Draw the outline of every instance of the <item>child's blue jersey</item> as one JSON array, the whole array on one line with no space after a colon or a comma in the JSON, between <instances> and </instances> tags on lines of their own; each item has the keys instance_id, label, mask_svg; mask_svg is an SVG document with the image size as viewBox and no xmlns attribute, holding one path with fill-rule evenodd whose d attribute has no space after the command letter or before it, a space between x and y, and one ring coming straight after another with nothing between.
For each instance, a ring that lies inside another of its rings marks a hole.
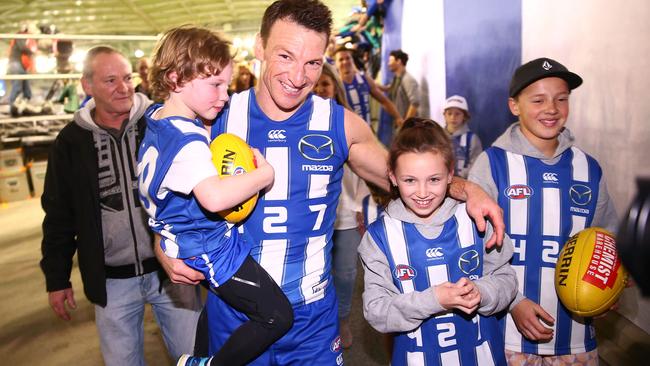
<instances>
[{"instance_id":1,"label":"child's blue jersey","mask_svg":"<svg viewBox=\"0 0 650 366\"><path fill-rule=\"evenodd\" d=\"M370 194L362 198L362 211L364 219L364 226L368 226L379 218L384 214L384 210L381 206L376 203Z\"/></svg>"},{"instance_id":2,"label":"child's blue jersey","mask_svg":"<svg viewBox=\"0 0 650 366\"><path fill-rule=\"evenodd\" d=\"M355 74L351 83L344 83L347 100L354 113L361 117L369 124L371 123L370 106L370 87L363 72L359 72Z\"/></svg>"},{"instance_id":3,"label":"child's blue jersey","mask_svg":"<svg viewBox=\"0 0 650 366\"><path fill-rule=\"evenodd\" d=\"M466 213L465 204L457 206L456 213L446 222L440 235L434 239L427 239L418 231L415 225L384 215L368 227L368 232L388 260L394 285L403 293L422 291L447 281L455 282L464 277L474 280L483 275L483 263L484 241L477 231L473 222ZM485 317L476 313L473 317L458 311L450 311L425 319L419 327L410 332L397 333L394 342L392 366L410 365L505 365L503 336L496 317Z\"/></svg>"},{"instance_id":4,"label":"child's blue jersey","mask_svg":"<svg viewBox=\"0 0 650 366\"><path fill-rule=\"evenodd\" d=\"M213 265L215 273L214 278L218 284L223 283L232 276L241 265L249 250L244 241L238 239L237 230L230 230L231 226L219 216L202 209L193 194L184 194L170 190L162 185L175 157L185 145L195 142L209 144L209 136L201 121L177 117L170 117L158 120L152 119L152 114L162 106L153 104L145 114L147 121L146 132L138 152L138 164L140 200L150 217L149 224L153 231L163 236L161 245L167 256L186 259L211 252L216 260Z\"/></svg>"},{"instance_id":5,"label":"child's blue jersey","mask_svg":"<svg viewBox=\"0 0 650 366\"><path fill-rule=\"evenodd\" d=\"M520 292L527 298L539 304L555 319L553 341L546 343L529 342L517 330L509 313L504 321L506 349L518 352L546 355L560 355L590 351L596 347L595 333L590 319L575 317L560 303L554 288L555 267L560 250L571 236L591 225L596 209L602 172L596 160L575 147L565 150L555 165L548 165L536 158L517 154L493 146L487 150L493 178L498 190L498 203L503 209L507 233L513 241L514 252L511 264L517 275Z\"/></svg>"},{"instance_id":6,"label":"child's blue jersey","mask_svg":"<svg viewBox=\"0 0 650 366\"><path fill-rule=\"evenodd\" d=\"M455 171L459 172L469 167L470 161L470 152L471 142L474 135L470 130L465 133L457 136L454 136L451 138L454 150L454 153L456 162Z\"/></svg>"},{"instance_id":7,"label":"child's blue jersey","mask_svg":"<svg viewBox=\"0 0 650 366\"><path fill-rule=\"evenodd\" d=\"M252 238L252 255L282 288L292 304L297 305L310 303L323 298L331 280L331 240L343 173L343 165L347 159L348 149L344 126L344 109L334 102L311 95L295 113L285 121L277 122L268 118L257 104L254 88L232 96L229 107L219 117L212 128L212 138L223 132L233 133L241 137L251 146L259 149L275 170L275 178L272 188L261 195L253 212L244 223L244 229Z\"/></svg>"}]
</instances>

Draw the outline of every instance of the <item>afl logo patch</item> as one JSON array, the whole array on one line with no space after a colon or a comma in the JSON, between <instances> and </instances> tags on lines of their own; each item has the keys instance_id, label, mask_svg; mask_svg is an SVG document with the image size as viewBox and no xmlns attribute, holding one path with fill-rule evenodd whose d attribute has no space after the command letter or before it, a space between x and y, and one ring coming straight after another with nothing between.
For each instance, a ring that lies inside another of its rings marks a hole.
<instances>
[{"instance_id":1,"label":"afl logo patch","mask_svg":"<svg viewBox=\"0 0 650 366\"><path fill-rule=\"evenodd\" d=\"M240 175L246 173L245 169L242 167L236 167L233 172L232 174L233 176Z\"/></svg>"},{"instance_id":2,"label":"afl logo patch","mask_svg":"<svg viewBox=\"0 0 650 366\"><path fill-rule=\"evenodd\" d=\"M590 203L592 196L592 192L591 188L585 185L581 184L575 184L570 187L569 193L572 201L577 205L584 206Z\"/></svg>"},{"instance_id":3,"label":"afl logo patch","mask_svg":"<svg viewBox=\"0 0 650 366\"><path fill-rule=\"evenodd\" d=\"M394 271L394 274L397 279L401 281L405 281L410 280L416 277L416 271L410 266L402 264L398 265L397 265Z\"/></svg>"},{"instance_id":4,"label":"afl logo patch","mask_svg":"<svg viewBox=\"0 0 650 366\"><path fill-rule=\"evenodd\" d=\"M340 336L337 336L332 342L330 348L331 352L336 353L340 352L341 350L341 340Z\"/></svg>"},{"instance_id":5,"label":"afl logo patch","mask_svg":"<svg viewBox=\"0 0 650 366\"><path fill-rule=\"evenodd\" d=\"M516 200L527 199L534 194L532 188L526 185L512 185L505 189L504 193L509 199Z\"/></svg>"}]
</instances>

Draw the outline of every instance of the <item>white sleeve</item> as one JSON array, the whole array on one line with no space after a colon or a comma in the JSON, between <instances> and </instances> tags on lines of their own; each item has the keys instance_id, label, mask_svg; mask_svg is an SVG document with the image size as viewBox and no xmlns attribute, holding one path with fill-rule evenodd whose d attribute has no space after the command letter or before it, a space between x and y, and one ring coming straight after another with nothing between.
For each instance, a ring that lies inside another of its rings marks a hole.
<instances>
[{"instance_id":1,"label":"white sleeve","mask_svg":"<svg viewBox=\"0 0 650 366\"><path fill-rule=\"evenodd\" d=\"M190 194L196 185L203 180L210 177L218 174L217 170L211 161L212 157L211 151L206 143L201 141L192 141L183 147L176 155L161 185L161 190L169 190L185 194Z\"/></svg>"}]
</instances>

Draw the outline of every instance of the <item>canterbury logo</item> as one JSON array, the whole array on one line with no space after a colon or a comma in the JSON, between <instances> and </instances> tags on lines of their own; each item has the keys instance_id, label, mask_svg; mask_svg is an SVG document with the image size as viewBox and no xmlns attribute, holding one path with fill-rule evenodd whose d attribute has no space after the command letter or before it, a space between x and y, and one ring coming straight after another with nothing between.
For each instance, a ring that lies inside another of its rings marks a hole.
<instances>
[{"instance_id":1,"label":"canterbury logo","mask_svg":"<svg viewBox=\"0 0 650 366\"><path fill-rule=\"evenodd\" d=\"M282 140L286 139L286 130L280 130L270 130L267 135L269 140Z\"/></svg>"},{"instance_id":2,"label":"canterbury logo","mask_svg":"<svg viewBox=\"0 0 650 366\"><path fill-rule=\"evenodd\" d=\"M546 172L548 173L543 173L543 180L547 182L558 182L557 173L550 173Z\"/></svg>"},{"instance_id":3,"label":"canterbury logo","mask_svg":"<svg viewBox=\"0 0 650 366\"><path fill-rule=\"evenodd\" d=\"M542 66L544 69L548 71L549 70L553 67L552 66L548 61L544 61L543 65Z\"/></svg>"},{"instance_id":4,"label":"canterbury logo","mask_svg":"<svg viewBox=\"0 0 650 366\"><path fill-rule=\"evenodd\" d=\"M443 255L441 248L437 247L438 248L428 248L425 253L428 258L441 258Z\"/></svg>"}]
</instances>

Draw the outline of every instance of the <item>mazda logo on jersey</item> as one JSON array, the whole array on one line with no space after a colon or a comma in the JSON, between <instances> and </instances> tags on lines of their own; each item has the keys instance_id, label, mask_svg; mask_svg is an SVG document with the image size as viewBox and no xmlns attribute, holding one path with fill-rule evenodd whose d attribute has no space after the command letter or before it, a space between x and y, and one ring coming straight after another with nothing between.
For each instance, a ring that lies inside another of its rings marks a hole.
<instances>
[{"instance_id":1,"label":"mazda logo on jersey","mask_svg":"<svg viewBox=\"0 0 650 366\"><path fill-rule=\"evenodd\" d=\"M401 281L405 281L410 280L416 277L416 271L411 266L402 264L398 264L394 270L394 274L397 279Z\"/></svg>"},{"instance_id":2,"label":"mazda logo on jersey","mask_svg":"<svg viewBox=\"0 0 650 366\"><path fill-rule=\"evenodd\" d=\"M577 205L584 206L590 203L592 196L592 192L591 188L585 185L581 184L575 184L570 187L569 193L572 201Z\"/></svg>"},{"instance_id":3,"label":"mazda logo on jersey","mask_svg":"<svg viewBox=\"0 0 650 366\"><path fill-rule=\"evenodd\" d=\"M323 161L327 160L334 155L333 141L329 136L317 134L309 134L311 135L306 135L299 140L298 147L299 151L304 158L314 161Z\"/></svg>"},{"instance_id":4,"label":"mazda logo on jersey","mask_svg":"<svg viewBox=\"0 0 650 366\"><path fill-rule=\"evenodd\" d=\"M504 194L510 199L517 200L526 199L533 195L533 191L531 187L524 185L519 184L517 185L512 185L505 189Z\"/></svg>"},{"instance_id":5,"label":"mazda logo on jersey","mask_svg":"<svg viewBox=\"0 0 650 366\"><path fill-rule=\"evenodd\" d=\"M468 274L475 270L479 267L480 261L478 252L475 250L469 250L460 255L458 262L458 266L463 273Z\"/></svg>"}]
</instances>

